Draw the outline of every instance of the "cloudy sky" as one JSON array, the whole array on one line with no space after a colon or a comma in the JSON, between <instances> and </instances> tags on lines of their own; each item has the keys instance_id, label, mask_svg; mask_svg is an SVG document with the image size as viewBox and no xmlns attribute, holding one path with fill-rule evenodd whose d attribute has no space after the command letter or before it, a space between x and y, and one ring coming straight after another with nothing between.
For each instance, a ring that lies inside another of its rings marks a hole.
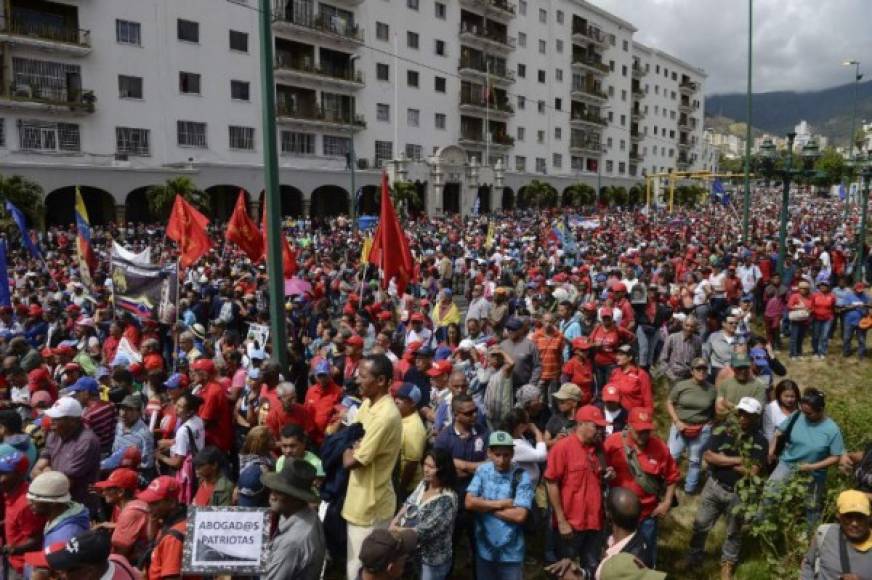
<instances>
[{"instance_id":1,"label":"cloudy sky","mask_svg":"<svg viewBox=\"0 0 872 580\"><path fill-rule=\"evenodd\" d=\"M872 0L754 0L754 92L781 90L811 90L852 82L852 71L840 64L847 59L865 60L866 79L872 79L872 33L869 28L872 17ZM634 36L640 42L658 47L706 70L709 76L706 85L706 94L746 92L748 0L589 0L594 4L632 23L638 30Z\"/></svg>"}]
</instances>

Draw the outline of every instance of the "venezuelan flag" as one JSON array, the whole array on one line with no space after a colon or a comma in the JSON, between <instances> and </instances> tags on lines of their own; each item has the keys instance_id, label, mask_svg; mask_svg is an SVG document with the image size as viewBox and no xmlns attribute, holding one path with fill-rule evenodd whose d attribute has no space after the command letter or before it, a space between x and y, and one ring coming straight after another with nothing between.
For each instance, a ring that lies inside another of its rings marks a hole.
<instances>
[{"instance_id":1,"label":"venezuelan flag","mask_svg":"<svg viewBox=\"0 0 872 580\"><path fill-rule=\"evenodd\" d=\"M77 233L77 242L76 246L80 272L80 276L84 285L89 289L93 287L92 280L92 275L93 271L96 266L96 259L91 242L91 233L89 220L86 207L83 200L79 187L77 185L76 190L75 208L74 209Z\"/></svg>"}]
</instances>

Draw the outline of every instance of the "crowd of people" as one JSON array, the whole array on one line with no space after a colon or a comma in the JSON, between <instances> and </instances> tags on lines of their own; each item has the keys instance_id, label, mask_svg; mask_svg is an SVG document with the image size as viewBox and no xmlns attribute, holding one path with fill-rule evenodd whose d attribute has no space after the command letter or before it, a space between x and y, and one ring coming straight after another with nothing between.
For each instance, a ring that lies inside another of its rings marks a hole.
<instances>
[{"instance_id":1,"label":"crowd of people","mask_svg":"<svg viewBox=\"0 0 872 580\"><path fill-rule=\"evenodd\" d=\"M813 537L802 578L872 578L870 519L872 449L846 449L839 425L826 415L827 396L810 377L789 377L781 358L863 359L870 297L851 250L856 228L832 201L800 197L794 205L784 263L777 267L776 206L760 191L748 243L740 242L739 221L729 206L709 205L672 214L603 209L585 215L569 210L410 219L405 227L418 269L417 279L401 294L360 259L365 234L341 217L326 222L290 221L284 230L297 252L297 289L284 301L288 345L264 344L248 330L269 320L266 268L245 258L213 223L214 248L180 276L178 300L151 318L114 307L108 250L113 240L136 252L150 247L154 261L172 261L176 250L159 225L93 226L91 244L100 259L89 288L74 256L75 230L53 227L38 235L45 258L37 261L12 241L9 254L10 305L0 307L0 480L5 506L2 553L6 578L181 578L190 506L267 507L273 519L262 579L332 578L520 579L533 561L557 578L663 578L658 569L658 528L678 502L698 502L685 564L689 576L706 561L706 536L721 517L728 523L719 557L721 578L732 578L745 544L738 488L748 478L762 478L770 492L797 476L808 478L807 523ZM856 487L839 495L837 524L820 524L829 467L852 472ZM843 337L841 354L829 353L829 340L836 331ZM274 354L285 347L291 364L282 369Z\"/></svg>"}]
</instances>

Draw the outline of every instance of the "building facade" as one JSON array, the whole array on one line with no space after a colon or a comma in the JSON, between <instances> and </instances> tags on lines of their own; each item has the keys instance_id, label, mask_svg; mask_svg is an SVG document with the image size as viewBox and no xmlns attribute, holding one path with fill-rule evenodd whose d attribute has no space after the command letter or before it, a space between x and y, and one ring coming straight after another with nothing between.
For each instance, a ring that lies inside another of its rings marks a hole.
<instances>
[{"instance_id":1,"label":"building facade","mask_svg":"<svg viewBox=\"0 0 872 580\"><path fill-rule=\"evenodd\" d=\"M361 211L375 211L380 172L386 163L416 183L422 211L447 212L485 211L522 204L524 185L537 178L561 191L573 183L631 186L648 173L703 168L702 108L705 73L667 54L632 41L636 27L582 0L553 0L537 4L499 0L271 0L277 129L283 213L325 215L348 212L356 190L362 189ZM260 60L257 0L5 0L0 25L0 129L0 172L34 178L46 191L49 224L72 221L72 192L80 186L94 221L148 219L145 189L183 175L212 195L214 216L226 217L240 188L256 203L263 189Z\"/></svg>"}]
</instances>

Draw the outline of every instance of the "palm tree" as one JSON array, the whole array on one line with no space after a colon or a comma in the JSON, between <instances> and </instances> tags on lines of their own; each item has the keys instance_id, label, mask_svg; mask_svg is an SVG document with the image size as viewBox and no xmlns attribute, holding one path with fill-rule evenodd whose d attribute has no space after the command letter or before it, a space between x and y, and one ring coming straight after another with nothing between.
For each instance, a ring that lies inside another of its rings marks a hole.
<instances>
[{"instance_id":1,"label":"palm tree","mask_svg":"<svg viewBox=\"0 0 872 580\"><path fill-rule=\"evenodd\" d=\"M414 183L410 181L398 181L393 184L391 192L392 201L400 217L408 217L410 211L414 208L420 206L420 197L417 189Z\"/></svg>"},{"instance_id":2,"label":"palm tree","mask_svg":"<svg viewBox=\"0 0 872 580\"><path fill-rule=\"evenodd\" d=\"M158 218L165 219L169 217L175 198L177 194L200 210L209 211L209 199L207 194L197 188L191 179L185 176L168 179L164 184L150 187L145 194L151 213Z\"/></svg>"},{"instance_id":3,"label":"palm tree","mask_svg":"<svg viewBox=\"0 0 872 580\"><path fill-rule=\"evenodd\" d=\"M619 206L623 206L627 205L628 199L628 194L626 189L622 186L612 187L611 198L613 204Z\"/></svg>"},{"instance_id":4,"label":"palm tree","mask_svg":"<svg viewBox=\"0 0 872 580\"><path fill-rule=\"evenodd\" d=\"M524 193L526 198L525 203L527 207L541 208L557 206L558 198L557 192L553 187L546 183L538 180L532 180L524 189Z\"/></svg>"},{"instance_id":5,"label":"palm tree","mask_svg":"<svg viewBox=\"0 0 872 580\"><path fill-rule=\"evenodd\" d=\"M629 201L628 199L630 205L639 205L645 203L645 190L643 186L639 184L634 184L629 190Z\"/></svg>"},{"instance_id":6,"label":"palm tree","mask_svg":"<svg viewBox=\"0 0 872 580\"><path fill-rule=\"evenodd\" d=\"M568 206L583 206L592 204L595 200L596 192L594 188L584 183L577 183L570 186L564 191L563 198L563 205Z\"/></svg>"},{"instance_id":7,"label":"palm tree","mask_svg":"<svg viewBox=\"0 0 872 580\"><path fill-rule=\"evenodd\" d=\"M44 219L44 211L43 190L41 186L35 182L17 175L7 177L0 176L0 202L5 208L5 202L9 201L19 209L29 218L32 225L38 228L42 226Z\"/></svg>"}]
</instances>

